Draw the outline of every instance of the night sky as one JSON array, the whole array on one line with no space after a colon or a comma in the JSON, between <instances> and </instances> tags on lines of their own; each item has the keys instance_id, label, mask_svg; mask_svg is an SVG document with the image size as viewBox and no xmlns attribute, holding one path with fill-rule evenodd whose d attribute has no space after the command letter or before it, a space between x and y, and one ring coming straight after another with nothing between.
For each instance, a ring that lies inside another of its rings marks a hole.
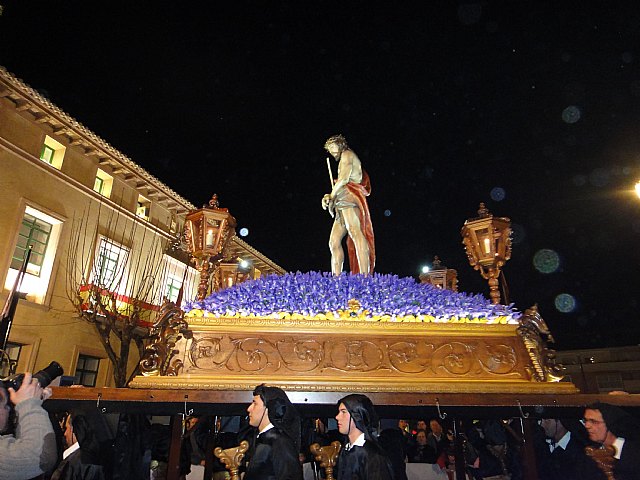
<instances>
[{"instance_id":1,"label":"night sky","mask_svg":"<svg viewBox=\"0 0 640 480\"><path fill-rule=\"evenodd\" d=\"M558 349L638 344L640 340L640 200L632 191L640 175L640 10L636 2L392 2L378 9L365 2L39 2L0 0L0 64L193 203L202 206L215 192L249 234L243 239L289 271L330 270L327 240L332 221L319 202L330 189L323 146L326 137L342 132L372 178L370 204L376 238L377 272L416 276L437 254L447 266L458 270L460 291L489 293L487 284L468 264L459 232L465 220L476 216L479 203L484 201L495 216L511 217L514 229L512 258L504 269L512 300L521 311L536 303L555 336Z\"/></svg>"}]
</instances>

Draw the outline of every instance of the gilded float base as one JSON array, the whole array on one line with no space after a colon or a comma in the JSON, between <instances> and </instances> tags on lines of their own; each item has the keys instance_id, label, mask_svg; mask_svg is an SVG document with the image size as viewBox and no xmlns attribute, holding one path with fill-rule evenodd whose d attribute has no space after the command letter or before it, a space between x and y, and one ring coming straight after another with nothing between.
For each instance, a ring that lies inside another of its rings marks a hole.
<instances>
[{"instance_id":1,"label":"gilded float base","mask_svg":"<svg viewBox=\"0 0 640 480\"><path fill-rule=\"evenodd\" d=\"M260 383L278 386L288 391L328 392L503 393L572 394L578 391L572 383L556 381L561 377L551 375L540 361L545 350L533 351L530 335L525 337L522 332L522 324L409 323L291 319L186 317L192 338L181 338L175 344L169 370L178 373L172 376L162 376L153 370L137 377L129 384L131 388L205 390L251 390Z\"/></svg>"},{"instance_id":2,"label":"gilded float base","mask_svg":"<svg viewBox=\"0 0 640 480\"><path fill-rule=\"evenodd\" d=\"M138 376L128 385L132 388L149 389L173 389L229 391L252 391L256 385L263 383L273 386L277 386L287 391L314 392L335 392L356 393L379 392L418 393L509 393L548 394L573 394L579 392L572 383L566 382L540 383L536 382L482 381L463 381L457 380L422 382L418 381L408 382L400 382L390 378L385 378L375 382L370 379L328 380L323 381L316 378L284 378L261 376L242 376L221 378L213 375L185 375L176 377Z\"/></svg>"}]
</instances>

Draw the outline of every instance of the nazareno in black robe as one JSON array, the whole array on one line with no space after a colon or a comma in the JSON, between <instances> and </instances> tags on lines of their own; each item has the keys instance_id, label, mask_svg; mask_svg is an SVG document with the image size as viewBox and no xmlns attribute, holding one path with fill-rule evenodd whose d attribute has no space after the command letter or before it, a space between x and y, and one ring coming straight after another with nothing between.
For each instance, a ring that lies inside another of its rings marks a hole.
<instances>
[{"instance_id":1,"label":"nazareno in black robe","mask_svg":"<svg viewBox=\"0 0 640 480\"><path fill-rule=\"evenodd\" d=\"M394 476L390 461L385 453L381 448L376 441L372 441L366 440L364 446L353 446L348 450L342 449L339 455L337 468L338 472L337 480L393 480Z\"/></svg>"},{"instance_id":2,"label":"nazareno in black robe","mask_svg":"<svg viewBox=\"0 0 640 480\"><path fill-rule=\"evenodd\" d=\"M255 449L249 461L244 480L302 480L303 476L302 467L298 457L298 450L293 440L286 434L281 432L276 426L260 435L255 441Z\"/></svg>"},{"instance_id":3,"label":"nazareno in black robe","mask_svg":"<svg viewBox=\"0 0 640 480\"><path fill-rule=\"evenodd\" d=\"M393 468L388 457L377 441L373 433L373 429L378 420L371 400L363 394L350 394L338 401L338 406L342 403L348 411L357 429L364 434L365 442L363 446L350 446L349 450L344 448L340 451L337 467L337 480L394 480Z\"/></svg>"}]
</instances>

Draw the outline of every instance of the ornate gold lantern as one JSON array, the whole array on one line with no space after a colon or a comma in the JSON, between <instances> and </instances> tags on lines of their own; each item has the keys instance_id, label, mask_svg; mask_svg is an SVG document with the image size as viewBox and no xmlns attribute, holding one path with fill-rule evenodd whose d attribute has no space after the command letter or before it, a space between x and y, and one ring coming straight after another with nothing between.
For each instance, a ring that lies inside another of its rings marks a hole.
<instances>
[{"instance_id":1,"label":"ornate gold lantern","mask_svg":"<svg viewBox=\"0 0 640 480\"><path fill-rule=\"evenodd\" d=\"M205 206L186 215L185 222L185 232L187 247L200 274L200 280L197 297L200 301L205 298L209 291L209 283L212 272L218 268L219 261L223 258L225 249L235 233L236 221L226 208L220 208L216 193L209 202L209 207Z\"/></svg>"},{"instance_id":2,"label":"ornate gold lantern","mask_svg":"<svg viewBox=\"0 0 640 480\"><path fill-rule=\"evenodd\" d=\"M419 276L421 283L429 283L438 288L447 289L457 292L457 271L454 269L449 269L444 265L436 254L432 263L432 267L428 272L420 274Z\"/></svg>"},{"instance_id":3,"label":"ornate gold lantern","mask_svg":"<svg viewBox=\"0 0 640 480\"><path fill-rule=\"evenodd\" d=\"M461 232L466 252L470 265L480 272L483 278L488 279L491 300L495 304L500 303L499 280L500 270L511 256L511 234L510 219L505 217L493 217L483 203L481 203L478 212L479 218L466 220Z\"/></svg>"}]
</instances>

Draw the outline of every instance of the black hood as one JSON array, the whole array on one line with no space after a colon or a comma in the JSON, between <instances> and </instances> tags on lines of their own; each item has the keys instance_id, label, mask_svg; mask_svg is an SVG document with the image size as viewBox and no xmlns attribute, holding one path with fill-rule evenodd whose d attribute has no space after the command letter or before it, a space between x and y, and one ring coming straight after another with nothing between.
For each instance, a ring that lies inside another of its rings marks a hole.
<instances>
[{"instance_id":1,"label":"black hood","mask_svg":"<svg viewBox=\"0 0 640 480\"><path fill-rule=\"evenodd\" d=\"M600 411L605 422L608 430L613 433L616 437L622 437L626 439L631 438L638 438L640 430L640 423L637 418L633 416L621 408L607 403L597 402L585 408L592 409L596 409Z\"/></svg>"},{"instance_id":2,"label":"black hood","mask_svg":"<svg viewBox=\"0 0 640 480\"><path fill-rule=\"evenodd\" d=\"M377 426L378 422L378 418L375 412L374 407L370 399L364 395L360 394L351 394L338 401L338 405L344 404L355 424L358 429L365 434L365 439L369 441L376 441L373 431Z\"/></svg>"},{"instance_id":3,"label":"black hood","mask_svg":"<svg viewBox=\"0 0 640 480\"><path fill-rule=\"evenodd\" d=\"M300 417L294 405L292 404L283 390L277 387L272 387L261 384L254 389L253 396L260 396L268 411L269 420L273 425L292 439L299 451L301 442L301 424Z\"/></svg>"}]
</instances>

